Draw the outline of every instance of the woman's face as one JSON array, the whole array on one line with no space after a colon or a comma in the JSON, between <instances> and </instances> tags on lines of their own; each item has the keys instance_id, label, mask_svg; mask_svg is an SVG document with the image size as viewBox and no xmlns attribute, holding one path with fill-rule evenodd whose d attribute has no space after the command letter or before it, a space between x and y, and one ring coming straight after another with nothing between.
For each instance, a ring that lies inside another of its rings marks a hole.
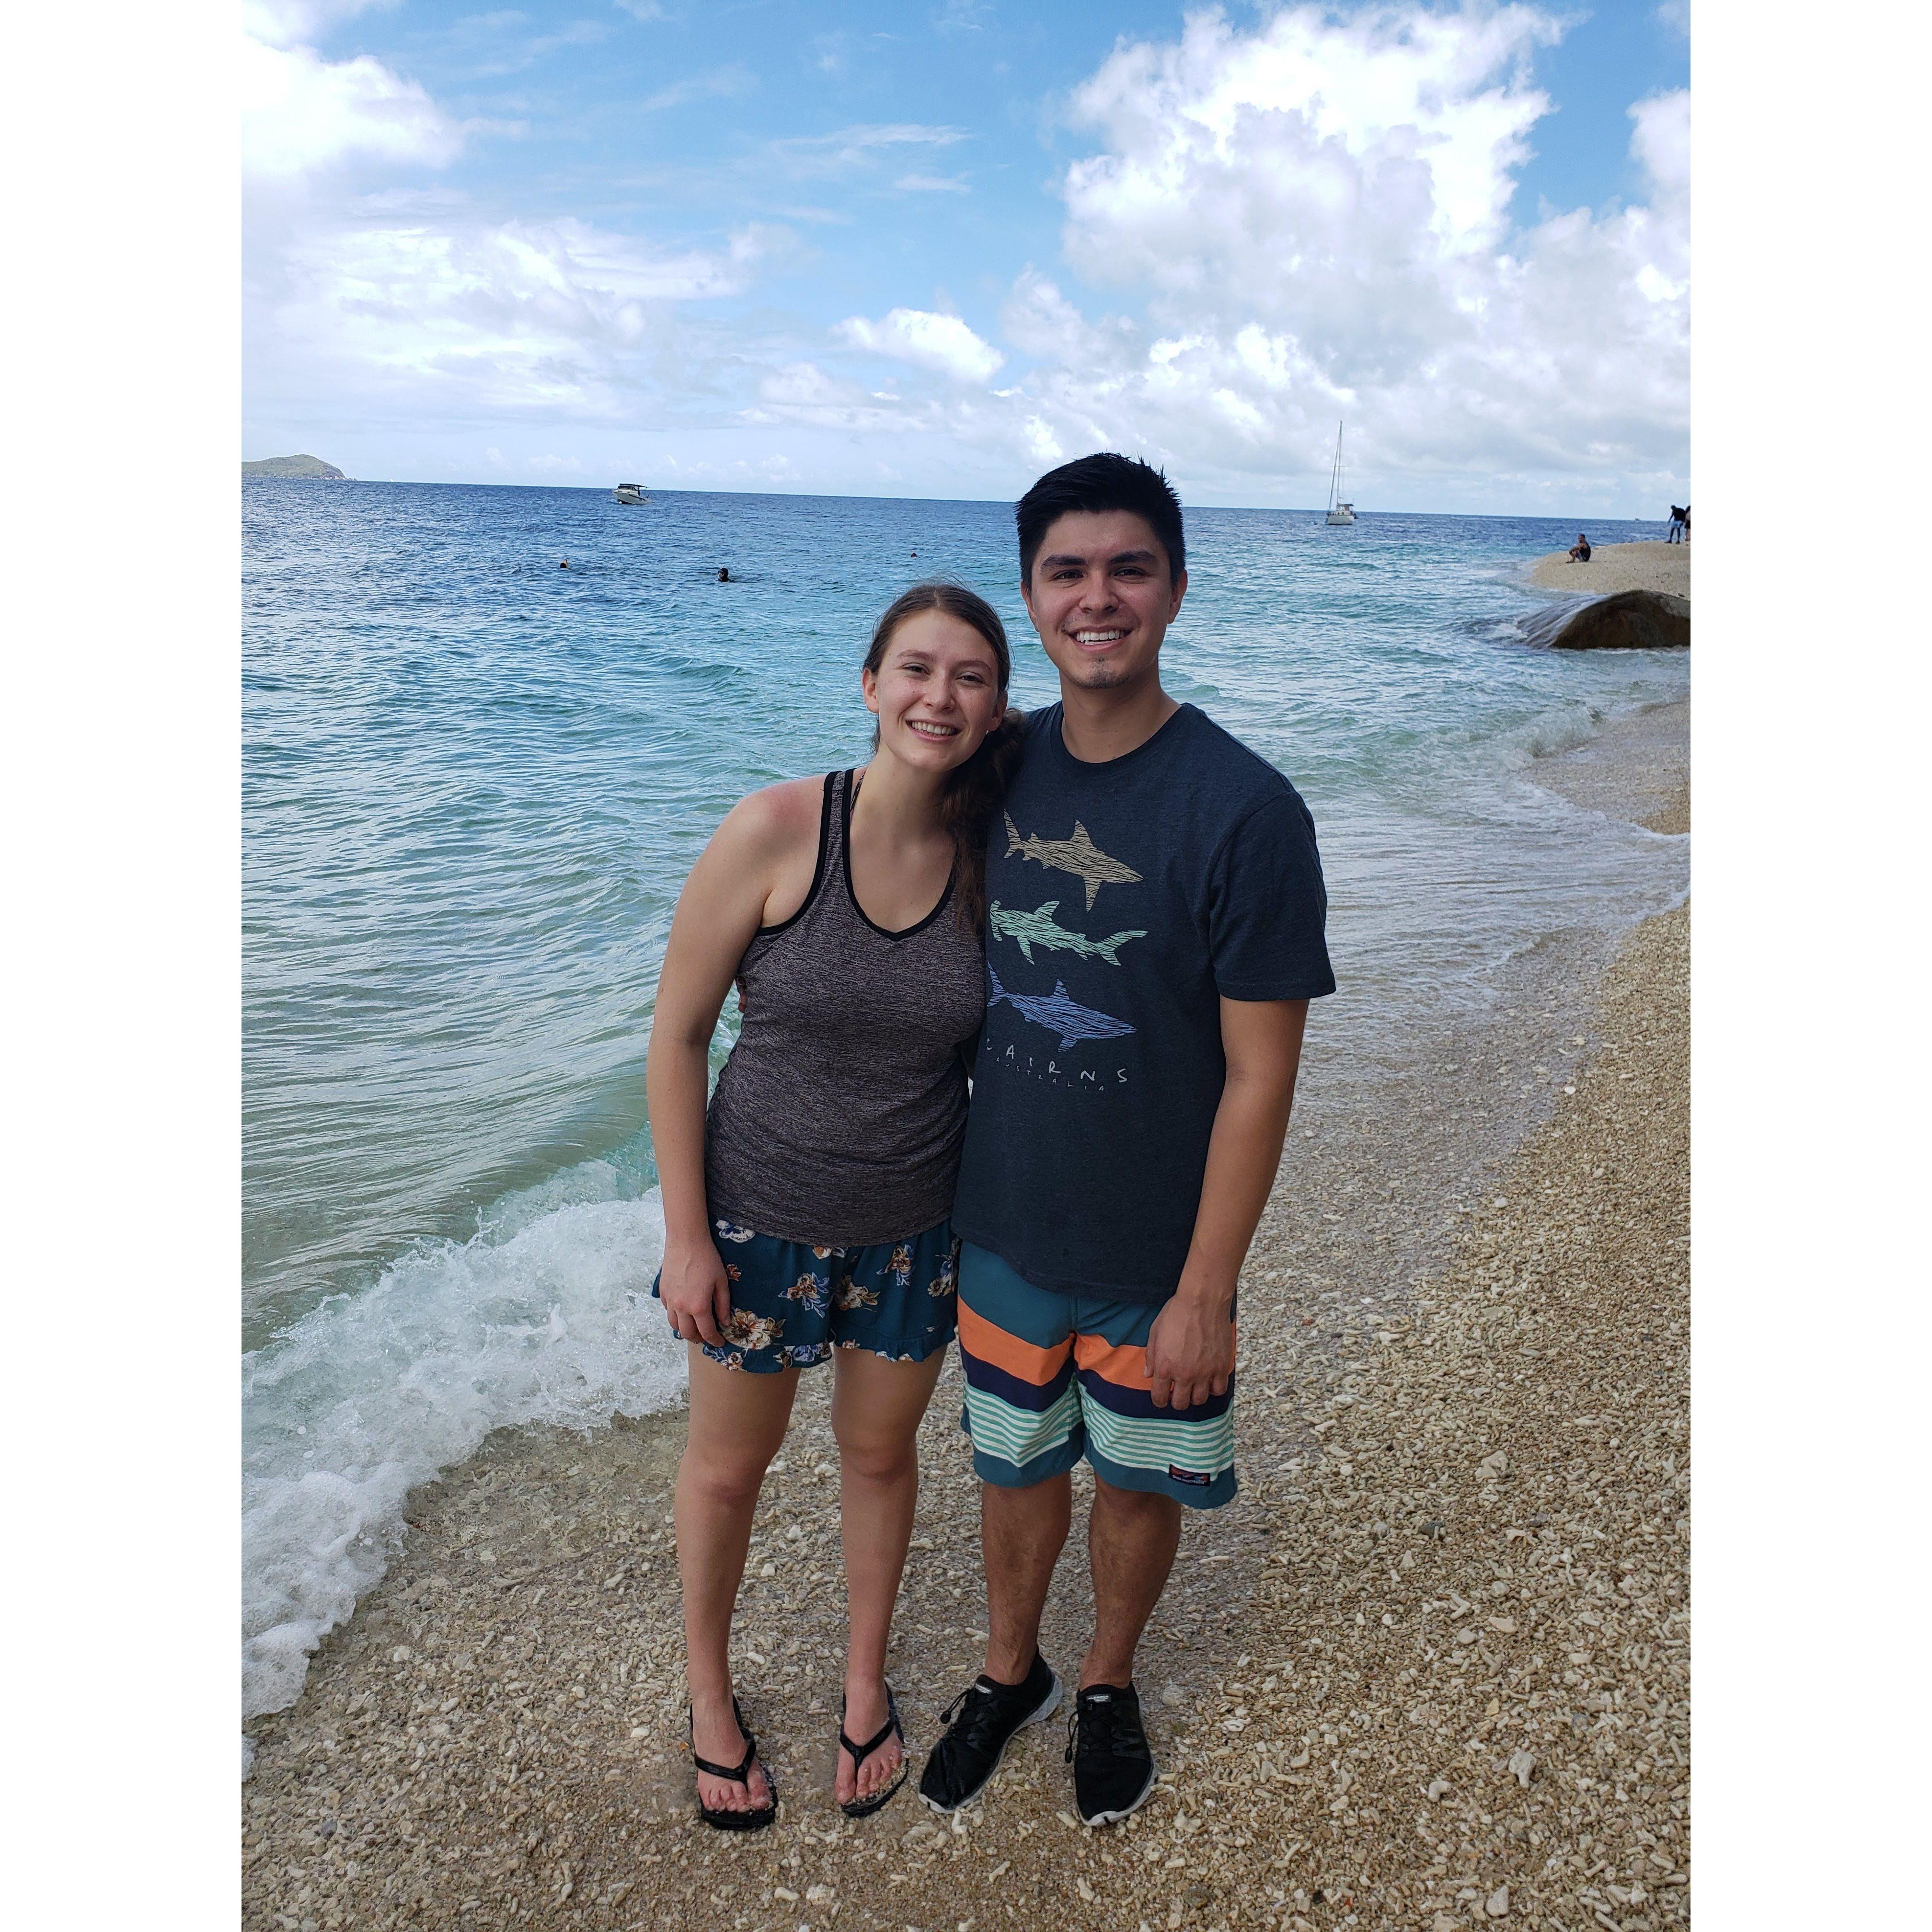
<instances>
[{"instance_id":1,"label":"woman's face","mask_svg":"<svg viewBox=\"0 0 1932 1932\"><path fill-rule=\"evenodd\" d=\"M902 620L891 637L878 673L861 672L865 702L878 718L881 750L917 770L940 772L954 769L969 759L1004 716L1005 702L1000 686L998 662L992 647L973 626L940 610L926 610Z\"/></svg>"}]
</instances>

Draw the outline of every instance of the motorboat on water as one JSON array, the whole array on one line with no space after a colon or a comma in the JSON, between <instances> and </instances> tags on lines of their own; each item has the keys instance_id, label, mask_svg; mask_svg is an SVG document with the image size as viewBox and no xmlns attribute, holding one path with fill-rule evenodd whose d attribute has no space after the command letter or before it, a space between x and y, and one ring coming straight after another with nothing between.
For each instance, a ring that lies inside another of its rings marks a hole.
<instances>
[{"instance_id":1,"label":"motorboat on water","mask_svg":"<svg viewBox=\"0 0 1932 1932\"><path fill-rule=\"evenodd\" d=\"M613 493L615 500L620 505L637 506L647 502L650 500L644 485L628 482L618 484Z\"/></svg>"},{"instance_id":2,"label":"motorboat on water","mask_svg":"<svg viewBox=\"0 0 1932 1932\"><path fill-rule=\"evenodd\" d=\"M1333 468L1330 502L1325 519L1326 525L1352 525L1357 520L1352 502L1340 499L1342 468L1342 424L1338 421L1338 435Z\"/></svg>"}]
</instances>

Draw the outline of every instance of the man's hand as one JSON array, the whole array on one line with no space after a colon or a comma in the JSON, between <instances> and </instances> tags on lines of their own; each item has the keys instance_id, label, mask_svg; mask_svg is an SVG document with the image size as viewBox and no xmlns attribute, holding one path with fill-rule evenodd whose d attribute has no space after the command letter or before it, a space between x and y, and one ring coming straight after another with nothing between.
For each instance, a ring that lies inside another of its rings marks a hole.
<instances>
[{"instance_id":1,"label":"man's hand","mask_svg":"<svg viewBox=\"0 0 1932 1932\"><path fill-rule=\"evenodd\" d=\"M728 1322L731 1310L729 1279L716 1246L709 1240L689 1248L666 1247L658 1288L659 1296L674 1330L683 1339L724 1346L723 1327Z\"/></svg>"},{"instance_id":2,"label":"man's hand","mask_svg":"<svg viewBox=\"0 0 1932 1932\"><path fill-rule=\"evenodd\" d=\"M1156 1407L1187 1410L1226 1392L1235 1364L1235 1336L1229 1304L1200 1300L1184 1292L1178 1294L1162 1307L1151 1327L1145 1353L1152 1400Z\"/></svg>"}]
</instances>

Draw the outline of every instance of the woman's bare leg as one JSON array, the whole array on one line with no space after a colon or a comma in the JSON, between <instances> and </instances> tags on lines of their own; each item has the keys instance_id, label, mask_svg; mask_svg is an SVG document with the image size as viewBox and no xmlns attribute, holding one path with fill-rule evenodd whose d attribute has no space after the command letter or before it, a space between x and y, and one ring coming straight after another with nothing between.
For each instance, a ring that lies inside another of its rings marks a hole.
<instances>
[{"instance_id":1,"label":"woman's bare leg","mask_svg":"<svg viewBox=\"0 0 1932 1932\"><path fill-rule=\"evenodd\" d=\"M842 1526L848 1598L849 1646L844 1686L846 1734L862 1744L886 1722L884 1664L892 1619L914 1521L919 1484L916 1434L944 1365L944 1348L917 1362L893 1361L860 1349L836 1350L832 1420L841 1453ZM889 1738L856 1772L848 1753L838 1752L836 1796L841 1803L872 1795L897 1777L904 1754L896 1736Z\"/></svg>"},{"instance_id":2,"label":"woman's bare leg","mask_svg":"<svg viewBox=\"0 0 1932 1932\"><path fill-rule=\"evenodd\" d=\"M730 1625L764 1472L784 1436L799 1378L796 1368L764 1375L728 1370L689 1345L689 1432L676 1490L675 1521L687 1648L687 1674L697 1755L731 1766L744 1755L744 1740L733 1712L729 1648ZM762 1764L754 1763L746 1786L698 1773L699 1799L709 1809L757 1810L769 1802L770 1793Z\"/></svg>"}]
</instances>

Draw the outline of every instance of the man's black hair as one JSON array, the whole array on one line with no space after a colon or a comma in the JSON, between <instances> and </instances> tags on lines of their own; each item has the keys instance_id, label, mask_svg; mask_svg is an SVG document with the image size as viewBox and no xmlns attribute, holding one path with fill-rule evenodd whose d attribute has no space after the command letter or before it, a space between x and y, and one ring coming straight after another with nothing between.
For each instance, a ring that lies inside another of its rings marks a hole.
<instances>
[{"instance_id":1,"label":"man's black hair","mask_svg":"<svg viewBox=\"0 0 1932 1932\"><path fill-rule=\"evenodd\" d=\"M1178 496L1162 472L1142 460L1113 452L1099 452L1070 462L1040 478L1018 502L1016 508L1023 584L1030 584L1030 573L1046 531L1058 518L1068 513L1124 512L1139 514L1150 525L1168 556L1172 580L1178 581L1185 567L1182 509Z\"/></svg>"}]
</instances>

